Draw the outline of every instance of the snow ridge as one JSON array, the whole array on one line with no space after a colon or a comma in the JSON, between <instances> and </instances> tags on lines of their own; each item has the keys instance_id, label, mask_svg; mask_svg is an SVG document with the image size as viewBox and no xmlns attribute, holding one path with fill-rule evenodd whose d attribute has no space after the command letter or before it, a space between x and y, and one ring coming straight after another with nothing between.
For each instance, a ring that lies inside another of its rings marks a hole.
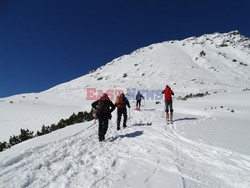
<instances>
[{"instance_id":1,"label":"snow ridge","mask_svg":"<svg viewBox=\"0 0 250 188\"><path fill-rule=\"evenodd\" d=\"M187 90L196 93L209 91L209 93L231 91L235 88L245 89L249 86L250 78L250 39L239 34L238 30L231 32L222 34L218 33L204 35L200 37L194 37L179 41L170 41L151 45L137 50L128 55L117 58L94 71L84 76L55 87L45 92L47 94L51 94L62 95L63 97L76 100L79 99L80 95L86 97L86 88L95 88L104 90L116 88L126 90L126 88L149 89L160 89L167 83L175 86L175 90L179 91L180 96L191 94L184 91L192 84L192 89ZM74 97L71 95L78 95Z\"/></svg>"}]
</instances>

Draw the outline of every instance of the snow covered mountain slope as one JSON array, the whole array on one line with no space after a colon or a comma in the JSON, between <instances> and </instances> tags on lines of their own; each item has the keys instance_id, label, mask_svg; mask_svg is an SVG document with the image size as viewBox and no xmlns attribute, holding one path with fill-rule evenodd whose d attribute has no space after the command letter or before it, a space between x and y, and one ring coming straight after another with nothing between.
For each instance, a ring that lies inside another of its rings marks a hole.
<instances>
[{"instance_id":1,"label":"snow covered mountain slope","mask_svg":"<svg viewBox=\"0 0 250 188\"><path fill-rule=\"evenodd\" d=\"M249 123L250 103L250 39L234 31L222 34L218 33L189 38L181 41L171 41L155 44L137 50L131 54L122 56L86 75L66 83L61 84L41 93L18 95L0 99L0 142L8 140L9 136L19 133L20 128L27 128L34 131L40 130L43 124L48 125L56 123L62 118L67 118L74 112L85 110L90 110L90 105L94 100L86 100L90 88L105 91L110 90L113 96L112 90L122 90L126 93L136 90L144 91L144 95L148 99L143 104L142 112L131 109L128 129L116 132L116 111L115 111L104 143L99 143L97 139L97 126L91 122L74 125L27 141L17 145L0 153L0 187L250 187L250 144L248 140L250 129ZM163 100L156 91L161 91L168 83L175 92L174 105L174 115L175 121L173 126L167 126L164 117L164 104ZM191 98L183 100L192 93L207 95L200 98ZM133 108L135 101L130 99ZM91 96L98 96L97 92Z\"/></svg>"},{"instance_id":2,"label":"snow covered mountain slope","mask_svg":"<svg viewBox=\"0 0 250 188\"><path fill-rule=\"evenodd\" d=\"M98 142L97 135L97 125L92 122L77 124L22 143L0 153L0 187L80 187L105 187L114 188L119 187L123 188L132 187L157 187L161 188L168 187L237 187L246 188L250 186L250 155L248 137L250 129L248 124L249 120L250 105L239 104L234 115L225 109L205 110L201 108L207 105L212 101L220 100L229 107L228 103L232 98L226 99L223 95L218 98L210 96L201 99L192 99L183 104L176 104L175 122L173 126L167 126L161 108L152 103L145 103L141 111L131 110L127 128L116 132L116 112L110 123L105 142ZM238 129L244 129L246 134L238 134ZM230 120L240 119L237 125ZM249 93L244 94L249 97ZM236 151L241 150L245 152Z\"/></svg>"},{"instance_id":3,"label":"snow covered mountain slope","mask_svg":"<svg viewBox=\"0 0 250 188\"><path fill-rule=\"evenodd\" d=\"M103 89L121 88L154 89L161 89L167 84L173 85L178 95L188 94L191 92L200 92L207 91L212 92L225 91L230 91L233 89L241 89L249 86L250 78L250 45L250 39L242 36L237 32L222 34L217 33L209 35L205 35L197 38L191 38L180 41L170 41L156 44L143 48L139 49L132 53L116 59L104 66L89 74L67 83L55 87L45 92L50 93L59 93L65 96L70 96L78 91L81 96L86 93L85 89L91 87ZM70 90L73 94L69 93Z\"/></svg>"},{"instance_id":4,"label":"snow covered mountain slope","mask_svg":"<svg viewBox=\"0 0 250 188\"><path fill-rule=\"evenodd\" d=\"M124 55L101 67L91 73L66 83L61 84L41 93L19 95L6 98L0 100L0 122L3 122L0 127L3 132L3 136L0 142L8 139L10 135L19 133L18 127L25 128L36 131L44 124L50 124L58 122L62 118L69 117L73 112L77 112L81 110L88 110L92 100L86 100L87 96L87 88L93 88L105 91L109 89L123 89L126 93L128 88L134 88L137 90L162 90L167 83L174 89L176 98L183 97L192 93L203 93L207 92L211 94L223 92L241 91L250 87L250 39L241 35L236 31L222 34L218 33L204 35L200 37L193 37L180 41L171 41L155 44L139 49L128 55ZM95 92L93 96L99 96ZM47 105L51 106L47 110Z\"/></svg>"}]
</instances>

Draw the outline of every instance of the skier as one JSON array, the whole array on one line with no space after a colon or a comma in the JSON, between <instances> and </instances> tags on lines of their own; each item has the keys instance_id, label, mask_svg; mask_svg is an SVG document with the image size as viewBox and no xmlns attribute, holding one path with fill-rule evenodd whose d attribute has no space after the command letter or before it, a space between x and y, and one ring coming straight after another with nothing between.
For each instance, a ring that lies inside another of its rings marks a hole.
<instances>
[{"instance_id":1,"label":"skier","mask_svg":"<svg viewBox=\"0 0 250 188\"><path fill-rule=\"evenodd\" d=\"M121 95L116 98L117 115L117 130L120 130L120 124L122 114L123 116L123 126L124 128L128 126L126 124L127 118L127 110L126 106L128 106L128 108L130 108L130 104L128 100L125 96L123 92Z\"/></svg>"},{"instance_id":2,"label":"skier","mask_svg":"<svg viewBox=\"0 0 250 188\"><path fill-rule=\"evenodd\" d=\"M105 140L105 135L107 131L108 127L108 120L112 118L111 113L115 110L115 106L109 98L107 94L105 92L102 97L98 100L92 103L92 106L96 111L99 123L98 133L99 139L100 142Z\"/></svg>"},{"instance_id":3,"label":"skier","mask_svg":"<svg viewBox=\"0 0 250 188\"><path fill-rule=\"evenodd\" d=\"M174 93L168 85L166 85L166 87L164 91L162 91L162 95L163 93L165 97L166 114L166 118L169 123L169 120L172 124L173 122L173 108L172 95L174 95ZM170 110L170 115L169 113Z\"/></svg>"},{"instance_id":4,"label":"skier","mask_svg":"<svg viewBox=\"0 0 250 188\"><path fill-rule=\"evenodd\" d=\"M140 110L141 102L142 97L144 99L143 95L140 93L140 92L139 90L136 96L136 110Z\"/></svg>"}]
</instances>

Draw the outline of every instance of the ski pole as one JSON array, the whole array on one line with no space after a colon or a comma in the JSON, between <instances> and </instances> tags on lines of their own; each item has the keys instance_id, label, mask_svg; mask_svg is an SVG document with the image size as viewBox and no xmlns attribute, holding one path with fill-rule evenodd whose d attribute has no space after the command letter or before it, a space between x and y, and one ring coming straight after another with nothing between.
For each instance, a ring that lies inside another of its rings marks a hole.
<instances>
[{"instance_id":1,"label":"ski pole","mask_svg":"<svg viewBox=\"0 0 250 188\"><path fill-rule=\"evenodd\" d=\"M131 116L130 113L130 107L129 109L129 120Z\"/></svg>"}]
</instances>

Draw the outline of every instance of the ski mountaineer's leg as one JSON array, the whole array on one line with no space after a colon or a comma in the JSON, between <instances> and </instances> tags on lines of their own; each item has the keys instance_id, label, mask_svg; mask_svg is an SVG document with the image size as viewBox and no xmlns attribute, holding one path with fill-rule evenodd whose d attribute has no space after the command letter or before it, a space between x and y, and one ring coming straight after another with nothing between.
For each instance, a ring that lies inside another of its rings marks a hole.
<instances>
[{"instance_id":1,"label":"ski mountaineer's leg","mask_svg":"<svg viewBox=\"0 0 250 188\"><path fill-rule=\"evenodd\" d=\"M165 100L166 110L166 115L167 123L171 122L170 121L169 110L169 101L167 100Z\"/></svg>"},{"instance_id":2,"label":"ski mountaineer's leg","mask_svg":"<svg viewBox=\"0 0 250 188\"><path fill-rule=\"evenodd\" d=\"M170 108L170 122L173 123L173 112L172 103L172 99L169 104Z\"/></svg>"},{"instance_id":3,"label":"ski mountaineer's leg","mask_svg":"<svg viewBox=\"0 0 250 188\"><path fill-rule=\"evenodd\" d=\"M123 126L124 128L128 126L126 125L127 119L127 111L126 106L123 110L123 112L122 112L124 117Z\"/></svg>"},{"instance_id":4,"label":"ski mountaineer's leg","mask_svg":"<svg viewBox=\"0 0 250 188\"><path fill-rule=\"evenodd\" d=\"M99 117L99 130L98 131L99 141L103 141L103 137L104 123L104 118L103 114L100 114Z\"/></svg>"},{"instance_id":5,"label":"ski mountaineer's leg","mask_svg":"<svg viewBox=\"0 0 250 188\"><path fill-rule=\"evenodd\" d=\"M137 100L136 103L136 110L138 110L139 100Z\"/></svg>"},{"instance_id":6,"label":"ski mountaineer's leg","mask_svg":"<svg viewBox=\"0 0 250 188\"><path fill-rule=\"evenodd\" d=\"M170 123L173 123L173 113L171 113L170 116Z\"/></svg>"},{"instance_id":7,"label":"ski mountaineer's leg","mask_svg":"<svg viewBox=\"0 0 250 188\"><path fill-rule=\"evenodd\" d=\"M117 130L120 130L120 124L122 113L121 109L118 108L117 111Z\"/></svg>"},{"instance_id":8,"label":"ski mountaineer's leg","mask_svg":"<svg viewBox=\"0 0 250 188\"><path fill-rule=\"evenodd\" d=\"M141 104L141 100L137 101L139 102L139 106L138 110L140 110Z\"/></svg>"},{"instance_id":9,"label":"ski mountaineer's leg","mask_svg":"<svg viewBox=\"0 0 250 188\"><path fill-rule=\"evenodd\" d=\"M168 113L166 115L167 123L169 123L170 117Z\"/></svg>"},{"instance_id":10,"label":"ski mountaineer's leg","mask_svg":"<svg viewBox=\"0 0 250 188\"><path fill-rule=\"evenodd\" d=\"M103 120L103 126L102 137L101 135L102 140L105 140L105 135L107 131L108 127L108 123L109 119L108 121L108 116L105 116Z\"/></svg>"},{"instance_id":11,"label":"ski mountaineer's leg","mask_svg":"<svg viewBox=\"0 0 250 188\"><path fill-rule=\"evenodd\" d=\"M98 136L100 142L101 135L100 132L101 134L101 126L102 122L100 116L98 118L99 125L98 128Z\"/></svg>"},{"instance_id":12,"label":"ski mountaineer's leg","mask_svg":"<svg viewBox=\"0 0 250 188\"><path fill-rule=\"evenodd\" d=\"M168 112L168 107L167 100L165 100L165 109L166 115Z\"/></svg>"}]
</instances>

